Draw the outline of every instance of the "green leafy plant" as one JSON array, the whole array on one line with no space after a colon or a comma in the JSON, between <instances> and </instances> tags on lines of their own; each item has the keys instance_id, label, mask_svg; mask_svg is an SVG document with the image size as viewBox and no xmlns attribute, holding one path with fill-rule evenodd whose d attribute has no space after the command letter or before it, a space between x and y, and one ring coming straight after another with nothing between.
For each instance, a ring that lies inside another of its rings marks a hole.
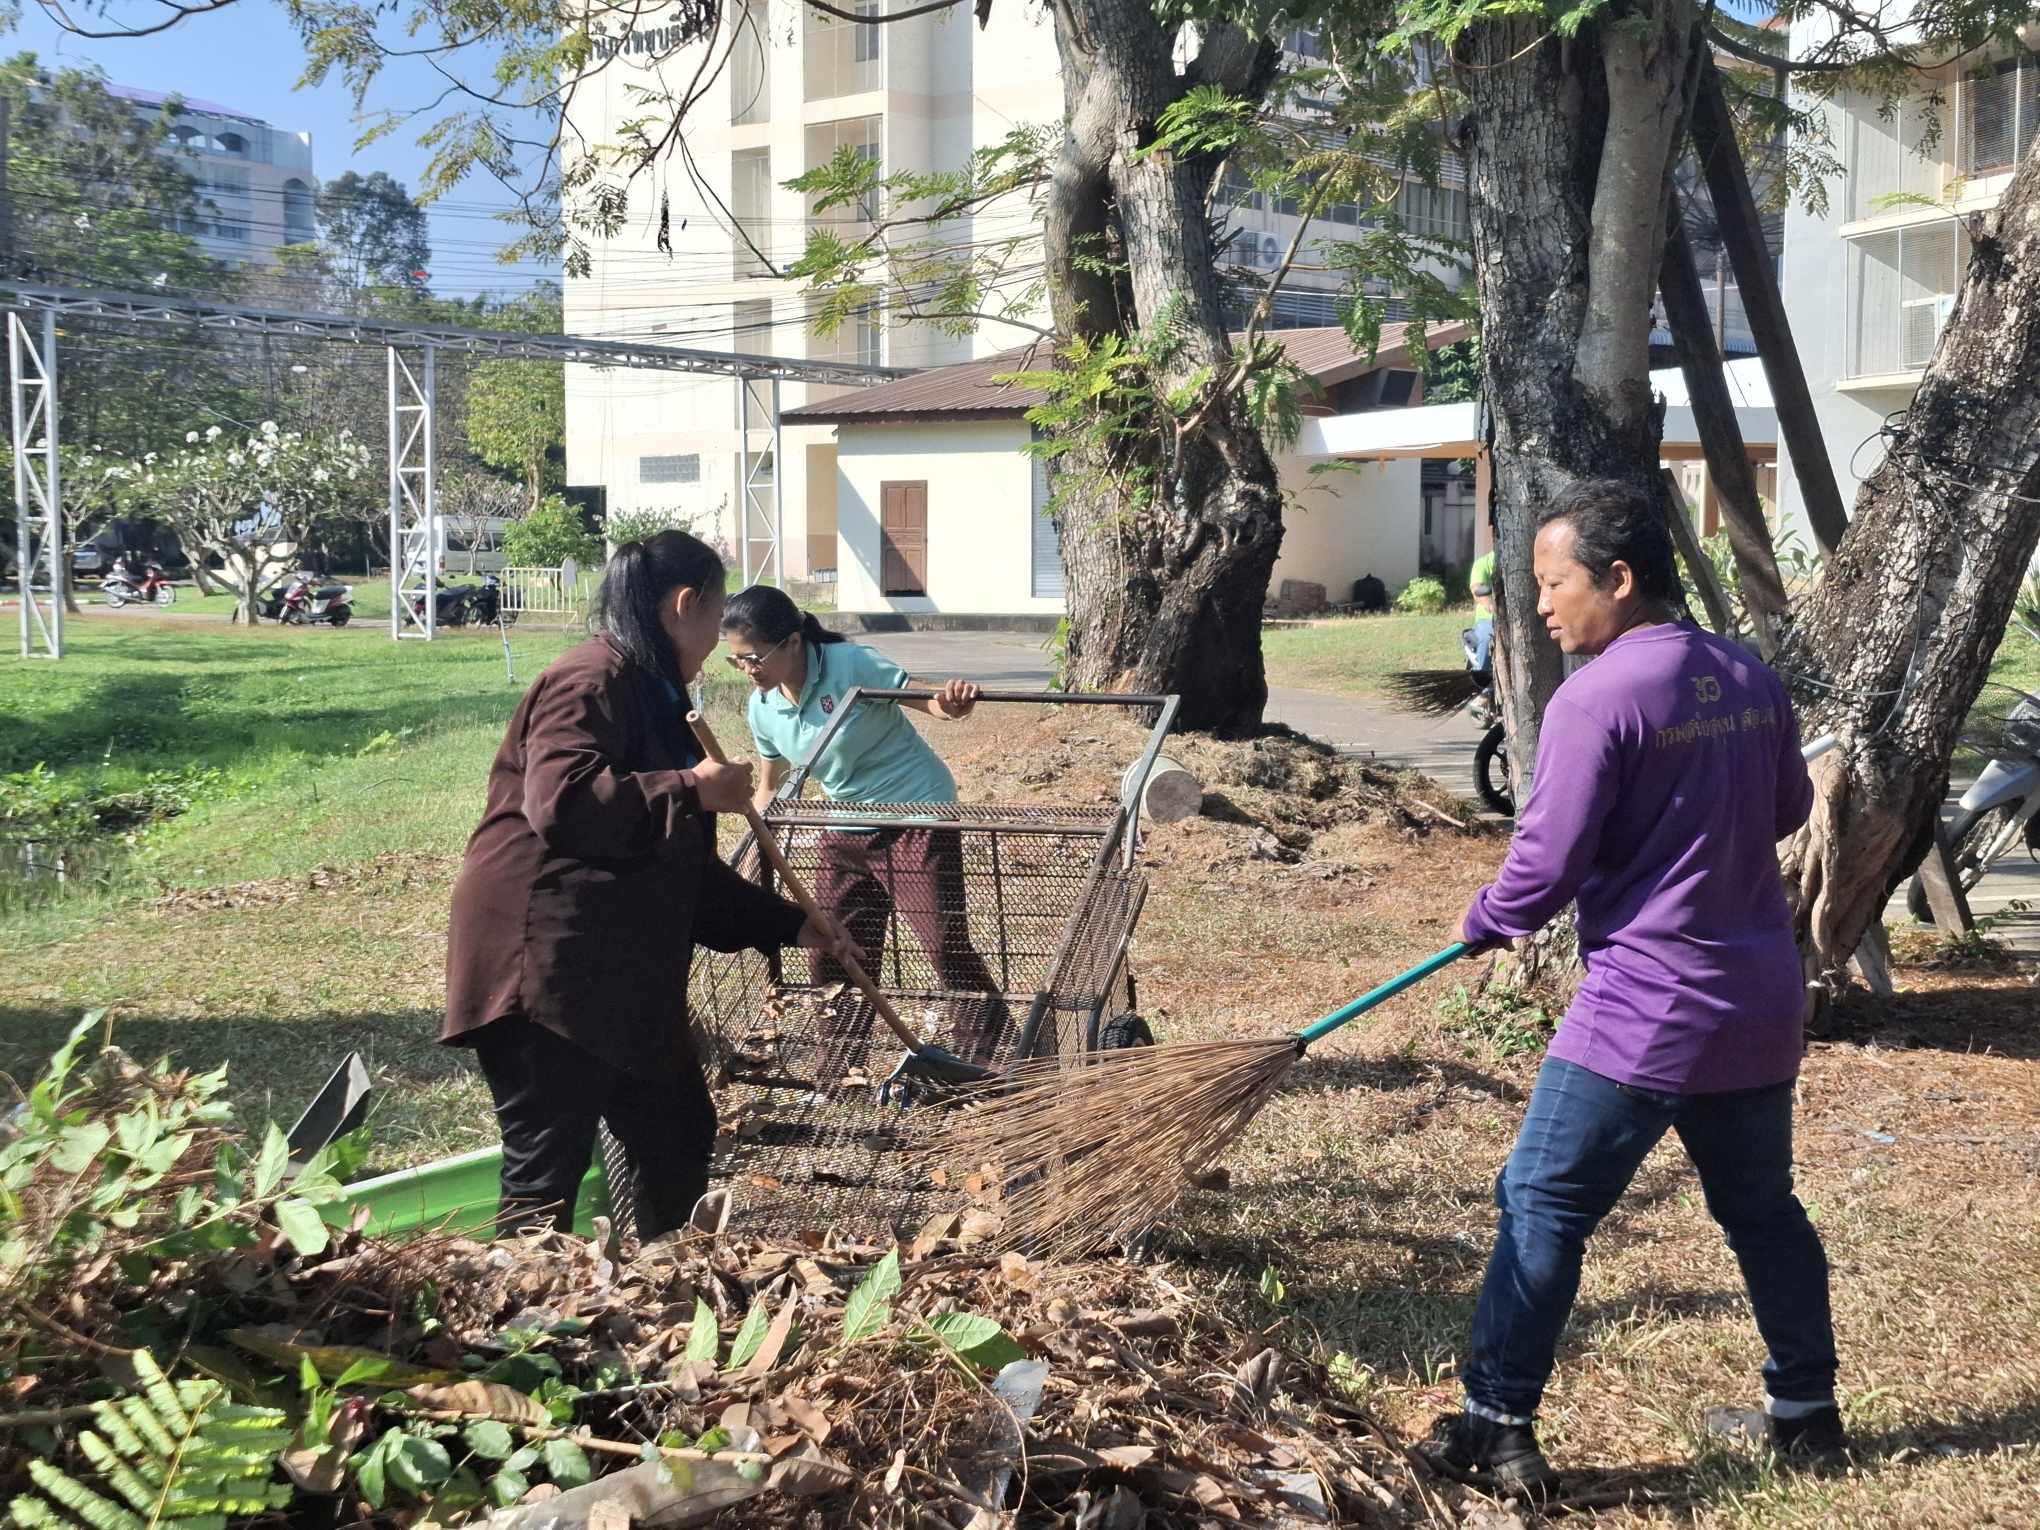
<instances>
[{"instance_id":1,"label":"green leafy plant","mask_svg":"<svg viewBox=\"0 0 2040 1530\"><path fill-rule=\"evenodd\" d=\"M290 1485L273 1481L276 1462L294 1438L285 1415L280 1410L231 1404L220 1384L199 1379L170 1382L147 1351L136 1351L133 1363L140 1389L91 1406L95 1428L80 1432L76 1444L95 1474L89 1483L48 1459L30 1457L25 1468L39 1493L18 1495L9 1506L15 1523L29 1530L224 1530L229 1521L251 1519L287 1505L294 1494Z\"/></svg>"},{"instance_id":2,"label":"green leafy plant","mask_svg":"<svg viewBox=\"0 0 2040 1530\"><path fill-rule=\"evenodd\" d=\"M502 553L507 566L530 568L558 568L570 557L585 568L601 562L603 544L584 526L580 511L558 494L547 495L534 509L505 528L502 538Z\"/></svg>"},{"instance_id":3,"label":"green leafy plant","mask_svg":"<svg viewBox=\"0 0 2040 1530\"><path fill-rule=\"evenodd\" d=\"M1544 1050L1556 1028L1556 1019L1538 994L1508 984L1492 983L1473 990L1460 985L1442 999L1438 1006L1444 1033L1478 1044L1499 1059Z\"/></svg>"},{"instance_id":4,"label":"green leafy plant","mask_svg":"<svg viewBox=\"0 0 2040 1530\"><path fill-rule=\"evenodd\" d=\"M1439 579L1429 576L1420 576L1409 581L1396 596L1393 605L1395 611L1404 614L1436 614L1446 609L1448 598L1445 586Z\"/></svg>"},{"instance_id":5,"label":"green leafy plant","mask_svg":"<svg viewBox=\"0 0 2040 1530\"><path fill-rule=\"evenodd\" d=\"M901 1289L901 1274L897 1250L893 1250L871 1268L850 1295L845 1304L841 1337L844 1344L853 1344L873 1336L885 1328L892 1318L891 1298Z\"/></svg>"}]
</instances>

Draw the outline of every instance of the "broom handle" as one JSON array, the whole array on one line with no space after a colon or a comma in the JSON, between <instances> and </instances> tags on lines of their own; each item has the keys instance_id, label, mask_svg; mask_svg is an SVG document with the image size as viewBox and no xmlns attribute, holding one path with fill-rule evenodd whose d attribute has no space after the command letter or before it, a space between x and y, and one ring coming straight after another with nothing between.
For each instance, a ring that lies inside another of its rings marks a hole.
<instances>
[{"instance_id":1,"label":"broom handle","mask_svg":"<svg viewBox=\"0 0 2040 1530\"><path fill-rule=\"evenodd\" d=\"M1471 948L1465 942L1457 942L1389 980L1297 1033L1299 1042L1308 1045L1419 982L1468 953Z\"/></svg>"},{"instance_id":2,"label":"broom handle","mask_svg":"<svg viewBox=\"0 0 2040 1530\"><path fill-rule=\"evenodd\" d=\"M774 835L768 830L754 804L747 798L743 810L760 850L808 918L818 922L822 911L787 861ZM911 1052L920 1053L923 1044L848 951L838 960L852 983L868 1000L885 1023ZM729 762L705 716L690 710L686 719L708 757L720 765Z\"/></svg>"}]
</instances>

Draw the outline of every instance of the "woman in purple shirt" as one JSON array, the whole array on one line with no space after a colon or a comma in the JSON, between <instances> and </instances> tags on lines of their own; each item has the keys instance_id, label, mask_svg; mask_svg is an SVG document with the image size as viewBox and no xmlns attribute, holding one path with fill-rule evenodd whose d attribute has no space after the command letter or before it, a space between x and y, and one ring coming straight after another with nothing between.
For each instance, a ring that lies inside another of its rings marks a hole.
<instances>
[{"instance_id":1,"label":"woman in purple shirt","mask_svg":"<svg viewBox=\"0 0 2040 1530\"><path fill-rule=\"evenodd\" d=\"M1534 545L1539 614L1565 654L1597 657L1558 688L1543 718L1533 785L1500 875L1477 895L1463 923L1467 942L1488 949L1534 933L1575 900L1585 978L1551 1045L1516 1144L1495 1186L1501 1221L1473 1323L1462 1413L1443 1420L1424 1454L1446 1473L1504 1492L1545 1497L1557 1480L1535 1442L1534 1419L1577 1288L1585 1242L1667 1130L1677 1132L1738 1261L1766 1347L1764 1414L1715 1410L1709 1428L1754 1434L1787 1456L1832 1457L1845 1447L1833 1390L1836 1367L1824 1250L1791 1185L1791 1106L1802 1046L1803 980L1774 845L1805 823L1813 799L1790 703L1778 678L1737 644L1701 631L1674 613L1679 594L1670 535L1656 506L1633 486L1604 480L1577 485L1546 510Z\"/></svg>"}]
</instances>

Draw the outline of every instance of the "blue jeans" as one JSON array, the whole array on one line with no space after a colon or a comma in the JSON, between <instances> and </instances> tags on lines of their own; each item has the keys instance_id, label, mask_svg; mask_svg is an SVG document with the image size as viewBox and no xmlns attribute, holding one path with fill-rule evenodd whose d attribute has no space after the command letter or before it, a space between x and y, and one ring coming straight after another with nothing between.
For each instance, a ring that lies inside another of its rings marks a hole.
<instances>
[{"instance_id":1,"label":"blue jeans","mask_svg":"<svg viewBox=\"0 0 2040 1530\"><path fill-rule=\"evenodd\" d=\"M1493 618L1487 615L1481 615L1476 618L1473 629L1474 656L1473 669L1486 671L1490 665L1493 637Z\"/></svg>"},{"instance_id":2,"label":"blue jeans","mask_svg":"<svg viewBox=\"0 0 2040 1530\"><path fill-rule=\"evenodd\" d=\"M1673 1095L1623 1085L1560 1059L1545 1060L1517 1141L1495 1187L1501 1221L1476 1311L1464 1381L1467 1397L1484 1410L1525 1418L1534 1415L1554 1364L1556 1347L1577 1293L1585 1242L1667 1130L1676 1130L1700 1178L1708 1211L1722 1227L1739 1262L1757 1325L1770 1353L1762 1372L1770 1398L1817 1403L1831 1398L1837 1366L1829 1301L1828 1268L1821 1243L1792 1187L1791 1083L1715 1094Z\"/></svg>"}]
</instances>

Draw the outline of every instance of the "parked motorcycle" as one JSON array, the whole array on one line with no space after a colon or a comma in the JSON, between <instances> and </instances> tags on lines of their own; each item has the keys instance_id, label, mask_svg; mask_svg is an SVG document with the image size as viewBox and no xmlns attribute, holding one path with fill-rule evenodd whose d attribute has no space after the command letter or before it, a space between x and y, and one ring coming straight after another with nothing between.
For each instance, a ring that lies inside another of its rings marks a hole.
<instances>
[{"instance_id":1,"label":"parked motorcycle","mask_svg":"<svg viewBox=\"0 0 2040 1530\"><path fill-rule=\"evenodd\" d=\"M1965 893L1975 887L1998 860L2022 846L2030 856L2040 854L2040 697L2021 692L2022 699L2005 718L1994 741L1998 751L1960 800L1946 831L1956 878ZM1934 923L1923 880L1915 874L1908 889L1907 905L1915 920ZM2038 642L2040 635L2022 622L2020 627Z\"/></svg>"},{"instance_id":2,"label":"parked motorcycle","mask_svg":"<svg viewBox=\"0 0 2040 1530\"><path fill-rule=\"evenodd\" d=\"M316 584L311 575L299 572L272 590L267 597L261 615L287 625L323 623L338 627L345 626L352 618L352 586L335 583Z\"/></svg>"},{"instance_id":3,"label":"parked motorcycle","mask_svg":"<svg viewBox=\"0 0 2040 1530\"><path fill-rule=\"evenodd\" d=\"M495 574L485 576L480 585L458 585L439 588L435 592L436 615L435 624L440 627L459 627L472 624L495 625L501 608L500 581ZM415 620L422 622L424 611L422 594L411 596L411 611Z\"/></svg>"},{"instance_id":4,"label":"parked motorcycle","mask_svg":"<svg viewBox=\"0 0 2040 1530\"><path fill-rule=\"evenodd\" d=\"M174 602L174 592L160 564L152 562L147 565L143 577L138 582L123 568L110 572L101 582L102 596L110 609L119 609L131 602L167 607Z\"/></svg>"},{"instance_id":5,"label":"parked motorcycle","mask_svg":"<svg viewBox=\"0 0 2040 1530\"><path fill-rule=\"evenodd\" d=\"M1473 629L1463 629L1462 647L1470 674L1479 680L1479 690L1467 704L1467 711L1486 731L1476 748L1473 771L1476 788L1483 801L1495 812L1513 817L1514 807L1505 729L1495 689L1491 667L1476 668L1476 643Z\"/></svg>"}]
</instances>

